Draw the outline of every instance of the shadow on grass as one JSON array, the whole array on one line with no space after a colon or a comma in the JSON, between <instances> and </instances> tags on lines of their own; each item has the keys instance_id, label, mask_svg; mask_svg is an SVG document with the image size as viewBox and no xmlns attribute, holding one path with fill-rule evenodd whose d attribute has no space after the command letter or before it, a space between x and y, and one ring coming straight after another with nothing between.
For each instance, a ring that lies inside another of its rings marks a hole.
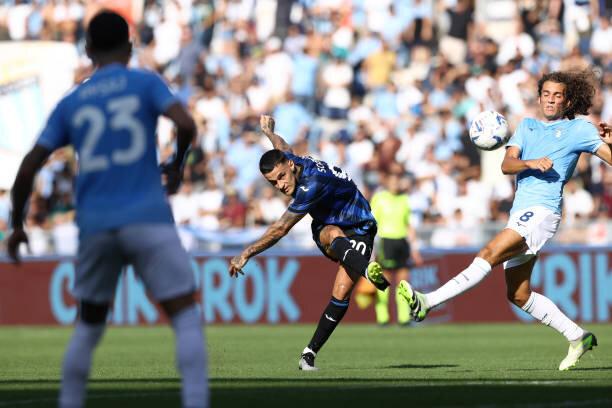
<instances>
[{"instance_id":1,"label":"shadow on grass","mask_svg":"<svg viewBox=\"0 0 612 408\"><path fill-rule=\"evenodd\" d=\"M384 367L382 368L401 369L422 369L447 368L451 368L458 367L458 365L454 364L401 364L399 365L393 365Z\"/></svg>"},{"instance_id":2,"label":"shadow on grass","mask_svg":"<svg viewBox=\"0 0 612 408\"><path fill-rule=\"evenodd\" d=\"M477 378L472 379L460 378L447 378L425 377L421 379L349 377L335 377L323 376L318 372L312 373L305 373L301 376L296 378L280 377L245 378L237 377L216 377L209 380L212 385L217 384L226 386L255 384L264 386L275 383L280 385L293 383L307 385L312 383L322 385L327 388L332 388L344 384L359 384L370 383L378 385L388 383L394 385L404 383L408 386L412 384L431 386L429 385L445 384L455 386L468 383L477 385L482 384L506 384L517 385L526 384L567 383L576 383L576 378L541 378L536 380L528 379L503 379L495 378L491 379ZM173 384L180 385L179 377L170 377L168 378L126 378L90 379L88 383L94 385L115 384ZM59 386L59 379L2 379L0 383L0 393L9 386L44 384L55 384ZM586 370L597 370L594 368L587 368Z\"/></svg>"},{"instance_id":3,"label":"shadow on grass","mask_svg":"<svg viewBox=\"0 0 612 408\"><path fill-rule=\"evenodd\" d=\"M433 383L429 385L408 382L393 384L386 384L378 379L364 385L367 380L358 381L345 379L320 379L306 378L287 381L283 379L262 379L258 380L233 378L211 380L212 407L263 407L267 408L292 406L290 408L333 407L370 408L375 405L385 407L394 404L413 407L440 406L468 406L479 405L502 406L536 405L551 408L569 404L587 407L612 407L612 389L608 386L587 386L527 384L481 384L462 381ZM90 389L87 408L110 407L151 408L180 406L179 383L177 379L129 379L120 381L115 380L116 387L106 387L111 381L94 380ZM56 388L43 387L30 387L26 390L0 390L0 407L54 407L57 394ZM154 387L161 382L163 387Z\"/></svg>"}]
</instances>

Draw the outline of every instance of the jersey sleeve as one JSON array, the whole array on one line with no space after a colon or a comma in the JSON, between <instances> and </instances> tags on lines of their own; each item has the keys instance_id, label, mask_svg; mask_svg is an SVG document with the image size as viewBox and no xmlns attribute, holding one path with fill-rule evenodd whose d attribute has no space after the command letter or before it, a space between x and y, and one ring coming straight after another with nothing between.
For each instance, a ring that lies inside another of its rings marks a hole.
<instances>
[{"instance_id":1,"label":"jersey sleeve","mask_svg":"<svg viewBox=\"0 0 612 408\"><path fill-rule=\"evenodd\" d=\"M48 119L46 124L38 138L36 144L53 151L69 144L69 130L64 117L64 105L62 100L54 109Z\"/></svg>"},{"instance_id":2,"label":"jersey sleeve","mask_svg":"<svg viewBox=\"0 0 612 408\"><path fill-rule=\"evenodd\" d=\"M180 101L171 91L166 83L156 74L151 75L150 87L149 91L151 96L151 100L155 110L158 114L162 114L173 104Z\"/></svg>"},{"instance_id":3,"label":"jersey sleeve","mask_svg":"<svg viewBox=\"0 0 612 408\"><path fill-rule=\"evenodd\" d=\"M506 148L513 146L518 147L521 151L523 150L524 138L525 129L527 126L527 119L525 119L520 122L513 135L510 139L506 145Z\"/></svg>"},{"instance_id":4,"label":"jersey sleeve","mask_svg":"<svg viewBox=\"0 0 612 408\"><path fill-rule=\"evenodd\" d=\"M577 150L581 152L595 153L604 142L599 136L599 133L596 127L590 122L585 120L582 125L582 126L578 135L578 143Z\"/></svg>"},{"instance_id":5,"label":"jersey sleeve","mask_svg":"<svg viewBox=\"0 0 612 408\"><path fill-rule=\"evenodd\" d=\"M307 213L326 196L326 187L323 183L313 180L305 185L298 186L297 189L295 198L291 203L288 208L289 211L302 214Z\"/></svg>"}]
</instances>

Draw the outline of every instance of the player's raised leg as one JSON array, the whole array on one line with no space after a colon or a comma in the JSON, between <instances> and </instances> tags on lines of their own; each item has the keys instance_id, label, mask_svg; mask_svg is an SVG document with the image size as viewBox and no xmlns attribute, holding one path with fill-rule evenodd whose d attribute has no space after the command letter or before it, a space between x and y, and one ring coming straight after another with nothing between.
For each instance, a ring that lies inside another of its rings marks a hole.
<instances>
[{"instance_id":1,"label":"player's raised leg","mask_svg":"<svg viewBox=\"0 0 612 408\"><path fill-rule=\"evenodd\" d=\"M323 246L328 254L335 259L344 267L346 272L355 283L362 276L369 280L378 290L385 290L390 284L384 276L382 267L376 262L369 262L369 258L363 255L350 241L339 227L332 225L327 225L320 230L319 235L319 241Z\"/></svg>"},{"instance_id":2,"label":"player's raised leg","mask_svg":"<svg viewBox=\"0 0 612 408\"><path fill-rule=\"evenodd\" d=\"M412 315L416 321L422 321L426 316L429 310L469 290L486 278L491 271L492 267L521 253L528 249L524 238L516 231L506 228L499 233L483 248L479 252L477 256L467 268L435 291L427 294L422 294L414 290L407 281L400 282L400 294L406 298L410 307Z\"/></svg>"},{"instance_id":3,"label":"player's raised leg","mask_svg":"<svg viewBox=\"0 0 612 408\"><path fill-rule=\"evenodd\" d=\"M506 265L505 274L508 300L544 324L556 330L564 336L570 344L568 353L559 366L559 370L566 370L574 367L582 355L597 345L597 340L593 334L586 332L579 326L565 315L551 300L544 296L531 290L530 285L530 277L537 258L533 256L519 256L509 261Z\"/></svg>"},{"instance_id":4,"label":"player's raised leg","mask_svg":"<svg viewBox=\"0 0 612 408\"><path fill-rule=\"evenodd\" d=\"M322 314L314 334L307 347L303 351L299 363L299 369L309 371L317 370L314 364L316 355L329 338L348 310L350 294L355 283L347 273L344 267L340 266L334 284L330 301Z\"/></svg>"}]
</instances>

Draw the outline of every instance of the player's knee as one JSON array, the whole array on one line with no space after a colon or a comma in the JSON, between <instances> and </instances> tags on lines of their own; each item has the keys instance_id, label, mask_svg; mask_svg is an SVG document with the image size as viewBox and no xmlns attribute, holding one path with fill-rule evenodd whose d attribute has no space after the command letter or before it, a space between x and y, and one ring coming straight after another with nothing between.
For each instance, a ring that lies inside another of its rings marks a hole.
<instances>
[{"instance_id":1,"label":"player's knee","mask_svg":"<svg viewBox=\"0 0 612 408\"><path fill-rule=\"evenodd\" d=\"M528 290L520 290L508 289L507 293L507 297L510 302L519 307L523 307L528 300L532 292Z\"/></svg>"},{"instance_id":2,"label":"player's knee","mask_svg":"<svg viewBox=\"0 0 612 408\"><path fill-rule=\"evenodd\" d=\"M342 300L348 300L350 297L350 295L354 285L352 282L344 282L336 284L335 284L333 289L332 292L332 296L337 299Z\"/></svg>"},{"instance_id":3,"label":"player's knee","mask_svg":"<svg viewBox=\"0 0 612 408\"><path fill-rule=\"evenodd\" d=\"M477 257L481 258L485 260L490 264L493 265L495 261L496 253L495 248L489 243L479 251Z\"/></svg>"},{"instance_id":4,"label":"player's knee","mask_svg":"<svg viewBox=\"0 0 612 408\"><path fill-rule=\"evenodd\" d=\"M168 317L172 317L181 311L195 304L195 297L193 292L187 294L181 295L171 299L166 300L159 302L162 308Z\"/></svg>"},{"instance_id":5,"label":"player's knee","mask_svg":"<svg viewBox=\"0 0 612 408\"><path fill-rule=\"evenodd\" d=\"M88 324L96 325L105 323L108 315L109 307L109 303L104 303L100 304L87 301L81 301L80 306L80 320Z\"/></svg>"},{"instance_id":6,"label":"player's knee","mask_svg":"<svg viewBox=\"0 0 612 408\"><path fill-rule=\"evenodd\" d=\"M345 236L344 232L340 228L336 226L331 225L327 225L320 231L319 236L319 240L326 250L328 251L332 243L336 238Z\"/></svg>"}]
</instances>

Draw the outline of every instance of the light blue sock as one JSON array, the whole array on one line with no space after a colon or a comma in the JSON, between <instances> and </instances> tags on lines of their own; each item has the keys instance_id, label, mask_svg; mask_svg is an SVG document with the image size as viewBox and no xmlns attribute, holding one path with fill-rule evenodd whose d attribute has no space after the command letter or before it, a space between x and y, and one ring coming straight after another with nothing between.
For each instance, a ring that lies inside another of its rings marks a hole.
<instances>
[{"instance_id":1,"label":"light blue sock","mask_svg":"<svg viewBox=\"0 0 612 408\"><path fill-rule=\"evenodd\" d=\"M176 338L176 354L177 364L182 380L182 395L183 407L188 408L199 408L208 407L209 399L207 372L207 357L205 352L203 332L197 307L193 306L181 311L171 318L172 326L174 330Z\"/></svg>"},{"instance_id":2,"label":"light blue sock","mask_svg":"<svg viewBox=\"0 0 612 408\"><path fill-rule=\"evenodd\" d=\"M93 351L104 333L105 324L92 325L81 321L78 321L69 344L65 353L62 369L62 380L60 392L59 403L59 408L79 408L84 406L87 384L92 358Z\"/></svg>"}]
</instances>

